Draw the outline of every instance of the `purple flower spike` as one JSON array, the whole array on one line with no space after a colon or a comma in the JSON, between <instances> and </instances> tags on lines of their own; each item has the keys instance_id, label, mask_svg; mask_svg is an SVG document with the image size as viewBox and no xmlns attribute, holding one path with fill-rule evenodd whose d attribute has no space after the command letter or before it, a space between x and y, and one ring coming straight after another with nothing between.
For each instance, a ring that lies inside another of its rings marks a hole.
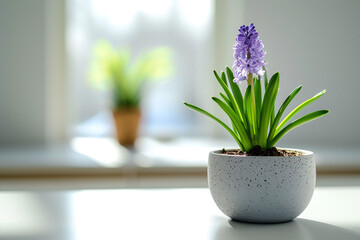
<instances>
[{"instance_id":1,"label":"purple flower spike","mask_svg":"<svg viewBox=\"0 0 360 240\"><path fill-rule=\"evenodd\" d=\"M264 61L265 53L263 49L264 46L262 42L258 37L258 34L253 23L248 26L243 25L239 29L239 34L237 35L236 42L233 48L234 50L234 56L235 60L233 66L234 77L234 81L238 84L242 81L247 79L249 73L258 74L256 75L263 76L264 72L263 67L265 65Z\"/></svg>"}]
</instances>

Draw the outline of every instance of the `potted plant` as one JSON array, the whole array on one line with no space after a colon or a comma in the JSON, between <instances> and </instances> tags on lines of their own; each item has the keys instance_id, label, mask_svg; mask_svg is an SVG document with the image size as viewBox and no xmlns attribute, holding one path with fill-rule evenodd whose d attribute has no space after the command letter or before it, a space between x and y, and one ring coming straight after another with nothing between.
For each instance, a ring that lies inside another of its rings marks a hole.
<instances>
[{"instance_id":1,"label":"potted plant","mask_svg":"<svg viewBox=\"0 0 360 240\"><path fill-rule=\"evenodd\" d=\"M163 79L171 74L172 70L171 57L171 52L169 48L165 47L157 47L141 55L134 60L129 50L125 48L115 49L107 41L102 41L96 44L94 51L94 58L90 74L90 78L94 86L111 90L113 106L112 109L118 142L122 145L132 146L136 140L141 114L140 104L142 95L142 90L145 83L156 80Z\"/></svg>"},{"instance_id":2,"label":"potted plant","mask_svg":"<svg viewBox=\"0 0 360 240\"><path fill-rule=\"evenodd\" d=\"M305 107L322 96L326 92L324 90L298 106L282 119L284 113L288 105L300 91L302 86L297 87L285 100L279 109L275 112L275 102L279 87L279 73L275 73L268 81L264 60L265 53L254 24L240 26L234 47L234 55L235 59L232 69L228 68L219 75L215 70L214 72L216 79L224 91L219 97L212 98L229 117L232 126L229 126L215 116L200 108L185 102L186 106L211 118L217 122L229 132L236 142L240 149L214 151L209 154L208 177L209 186L213 199L222 212L234 220L247 222L272 223L289 221L297 217L306 207L310 201L314 190L316 176L314 154L309 151L293 149L284 149L274 147L280 138L293 129L303 124L327 114L329 110L323 110L312 112L293 121L293 117ZM243 95L238 85L247 80L247 89Z\"/></svg>"}]
</instances>

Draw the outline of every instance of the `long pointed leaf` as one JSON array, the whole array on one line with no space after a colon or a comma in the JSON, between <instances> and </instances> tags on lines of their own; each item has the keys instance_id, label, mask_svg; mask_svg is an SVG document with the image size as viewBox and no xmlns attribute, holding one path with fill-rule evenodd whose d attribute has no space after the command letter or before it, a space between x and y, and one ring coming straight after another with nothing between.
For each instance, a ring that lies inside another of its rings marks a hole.
<instances>
[{"instance_id":1,"label":"long pointed leaf","mask_svg":"<svg viewBox=\"0 0 360 240\"><path fill-rule=\"evenodd\" d=\"M221 78L225 84L227 87L228 85L225 73L223 71L221 74Z\"/></svg>"},{"instance_id":2,"label":"long pointed leaf","mask_svg":"<svg viewBox=\"0 0 360 240\"><path fill-rule=\"evenodd\" d=\"M247 118L245 114L244 101L243 96L241 92L240 87L233 81L234 79L233 73L229 67L227 67L226 70L228 78L229 84L233 93L234 98L238 105L243 121L244 124L246 129L248 130L250 129L249 124Z\"/></svg>"},{"instance_id":3,"label":"long pointed leaf","mask_svg":"<svg viewBox=\"0 0 360 240\"><path fill-rule=\"evenodd\" d=\"M265 69L264 78L264 85L266 91L268 84L268 82L267 71Z\"/></svg>"},{"instance_id":4,"label":"long pointed leaf","mask_svg":"<svg viewBox=\"0 0 360 240\"><path fill-rule=\"evenodd\" d=\"M220 92L221 93L219 93L221 97L222 97L224 101L229 107L233 109L234 113L235 111L235 110L230 101L224 94ZM232 123L232 126L235 133L239 133L237 130L236 125L235 127L234 123Z\"/></svg>"},{"instance_id":5,"label":"long pointed leaf","mask_svg":"<svg viewBox=\"0 0 360 240\"><path fill-rule=\"evenodd\" d=\"M232 108L234 111L235 113L235 110L230 101L227 97L228 96L226 96L222 93L221 92L219 93L220 95L230 108Z\"/></svg>"},{"instance_id":6,"label":"long pointed leaf","mask_svg":"<svg viewBox=\"0 0 360 240\"><path fill-rule=\"evenodd\" d=\"M262 103L262 94L261 83L259 78L258 77L255 81L254 85L255 99L256 110L257 122L257 128L258 128L260 120L261 107Z\"/></svg>"},{"instance_id":7,"label":"long pointed leaf","mask_svg":"<svg viewBox=\"0 0 360 240\"><path fill-rule=\"evenodd\" d=\"M230 101L224 94L220 92L220 96L222 97L224 101L229 107L233 109L234 113L236 111L234 110L232 105ZM232 122L231 121L233 129L236 134L239 134L239 132L236 127L234 123Z\"/></svg>"},{"instance_id":8,"label":"long pointed leaf","mask_svg":"<svg viewBox=\"0 0 360 240\"><path fill-rule=\"evenodd\" d=\"M245 118L244 111L243 97L240 89L238 85L233 81L234 79L233 73L229 67L226 67L226 71L229 83L230 86L235 99L238 105L240 112L241 113L243 118Z\"/></svg>"},{"instance_id":9,"label":"long pointed leaf","mask_svg":"<svg viewBox=\"0 0 360 240\"><path fill-rule=\"evenodd\" d=\"M293 111L289 113L279 125L276 129L276 133L274 134L277 134L281 129L294 115L300 111L305 107L319 98L326 93L326 89L317 94L311 98L302 103L296 107Z\"/></svg>"},{"instance_id":10,"label":"long pointed leaf","mask_svg":"<svg viewBox=\"0 0 360 240\"><path fill-rule=\"evenodd\" d=\"M242 143L236 133L233 131L223 122L210 113L200 108L188 103L184 102L185 105L191 109L198 112L203 114L211 118L217 122L229 132L238 144L242 151L245 151L245 149Z\"/></svg>"},{"instance_id":11,"label":"long pointed leaf","mask_svg":"<svg viewBox=\"0 0 360 240\"><path fill-rule=\"evenodd\" d=\"M214 69L214 74L217 80L225 92L229 99L231 103L232 103L236 110L235 112L238 114L242 122L244 121L238 106L235 100L233 95L231 93L228 87L227 86L219 76L215 70Z\"/></svg>"},{"instance_id":12,"label":"long pointed leaf","mask_svg":"<svg viewBox=\"0 0 360 240\"><path fill-rule=\"evenodd\" d=\"M265 91L265 92L260 118L260 124L259 128L258 141L259 145L263 148L266 148L267 139L267 135L269 124L271 112L271 108L275 101L279 86L279 74L277 71L272 77Z\"/></svg>"},{"instance_id":13,"label":"long pointed leaf","mask_svg":"<svg viewBox=\"0 0 360 240\"><path fill-rule=\"evenodd\" d=\"M251 85L249 85L246 90L244 98L245 108L245 113L247 120L249 124L249 129L250 137L253 141L254 139L256 129L255 131L255 129L257 125L256 120L254 117L253 111L254 111L252 104L251 93ZM253 145L255 145L255 142L252 142Z\"/></svg>"},{"instance_id":14,"label":"long pointed leaf","mask_svg":"<svg viewBox=\"0 0 360 240\"><path fill-rule=\"evenodd\" d=\"M240 134L240 139L246 151L250 150L252 146L251 144L251 140L248 135L242 122L240 120L239 122L239 117L232 109L219 99L215 97L212 97L212 98L224 111L229 117L231 121L235 126L239 132Z\"/></svg>"},{"instance_id":15,"label":"long pointed leaf","mask_svg":"<svg viewBox=\"0 0 360 240\"><path fill-rule=\"evenodd\" d=\"M270 121L271 125L274 121L275 115L275 100L273 104L272 102L271 110Z\"/></svg>"},{"instance_id":16,"label":"long pointed leaf","mask_svg":"<svg viewBox=\"0 0 360 240\"><path fill-rule=\"evenodd\" d=\"M227 97L222 93L221 92L219 93L220 95L224 100L230 108L232 108L233 111L236 112L236 106L234 106L231 102L228 97ZM227 79L226 76L224 72L221 73L221 78L228 87ZM235 100L236 102L236 99Z\"/></svg>"},{"instance_id":17,"label":"long pointed leaf","mask_svg":"<svg viewBox=\"0 0 360 240\"><path fill-rule=\"evenodd\" d=\"M285 100L278 111L274 120L271 125L269 136L267 141L270 142L274 136L275 134L276 128L284 112L289 104L293 99L300 91L302 87L303 86L300 86L293 90Z\"/></svg>"},{"instance_id":18,"label":"long pointed leaf","mask_svg":"<svg viewBox=\"0 0 360 240\"><path fill-rule=\"evenodd\" d=\"M302 117L296 120L288 125L279 132L271 141L268 146L268 148L269 148L273 147L280 138L287 133L297 127L311 121L315 119L323 116L329 112L329 110L321 110L319 111L313 112Z\"/></svg>"},{"instance_id":19,"label":"long pointed leaf","mask_svg":"<svg viewBox=\"0 0 360 240\"><path fill-rule=\"evenodd\" d=\"M270 124L272 124L274 120L275 116L275 102L274 102L271 107L270 118ZM265 71L264 75L264 79L265 91L267 87L269 82L268 81L267 72L265 68L264 69Z\"/></svg>"}]
</instances>

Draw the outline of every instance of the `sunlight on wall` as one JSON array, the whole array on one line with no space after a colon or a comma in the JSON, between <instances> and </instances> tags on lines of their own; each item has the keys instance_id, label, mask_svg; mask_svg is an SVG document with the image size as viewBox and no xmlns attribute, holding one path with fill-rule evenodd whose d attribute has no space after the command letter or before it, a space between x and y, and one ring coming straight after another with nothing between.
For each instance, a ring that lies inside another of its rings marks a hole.
<instances>
[{"instance_id":1,"label":"sunlight on wall","mask_svg":"<svg viewBox=\"0 0 360 240\"><path fill-rule=\"evenodd\" d=\"M91 9L93 16L99 20L105 25L115 31L119 31L124 32L130 31L134 26L136 19L137 15L143 14L152 19L161 20L165 19L169 15L169 11L172 1L164 0L154 0L150 1L144 0L120 1L108 0L92 0L91 3Z\"/></svg>"},{"instance_id":2,"label":"sunlight on wall","mask_svg":"<svg viewBox=\"0 0 360 240\"><path fill-rule=\"evenodd\" d=\"M178 2L183 22L187 24L189 28L190 28L195 31L200 30L203 26L207 24L207 23L211 17L212 9L213 5L211 1L205 0L199 0L195 1L191 0L183 0Z\"/></svg>"}]
</instances>

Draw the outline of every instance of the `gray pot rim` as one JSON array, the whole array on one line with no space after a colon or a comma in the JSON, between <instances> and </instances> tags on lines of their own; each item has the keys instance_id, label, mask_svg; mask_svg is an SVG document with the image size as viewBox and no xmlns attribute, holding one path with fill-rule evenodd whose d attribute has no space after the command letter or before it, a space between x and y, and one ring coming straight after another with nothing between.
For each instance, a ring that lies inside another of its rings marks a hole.
<instances>
[{"instance_id":1,"label":"gray pot rim","mask_svg":"<svg viewBox=\"0 0 360 240\"><path fill-rule=\"evenodd\" d=\"M293 148L288 148L276 147L279 149L284 150L288 150L297 151L303 154L299 156L251 156L233 155L229 155L221 153L224 150L215 150L210 152L210 154L217 155L232 157L237 158L254 158L252 157L261 158L270 158L275 157L280 158L278 157L290 158L306 156L312 155L315 154L311 151L299 149ZM225 149L228 151L237 151L240 149Z\"/></svg>"}]
</instances>

